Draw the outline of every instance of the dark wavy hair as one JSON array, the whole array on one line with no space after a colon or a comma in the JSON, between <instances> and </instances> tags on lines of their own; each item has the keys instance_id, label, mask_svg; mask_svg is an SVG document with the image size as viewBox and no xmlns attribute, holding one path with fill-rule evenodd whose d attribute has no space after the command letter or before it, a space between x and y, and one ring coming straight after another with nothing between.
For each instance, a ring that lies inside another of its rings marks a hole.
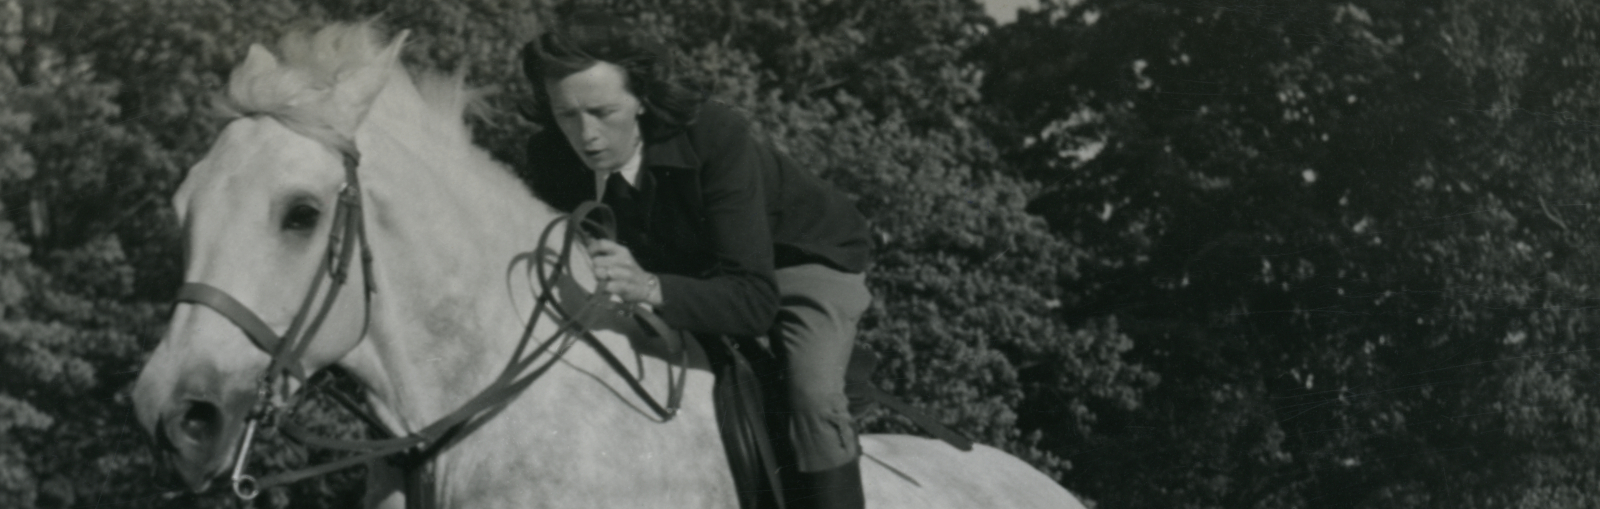
<instances>
[{"instance_id":1,"label":"dark wavy hair","mask_svg":"<svg viewBox=\"0 0 1600 509\"><path fill-rule=\"evenodd\" d=\"M587 69L601 60L621 67L625 72L625 88L640 99L646 108L641 120L641 132L647 141L669 137L694 122L707 94L701 88L689 83L676 72L672 53L665 45L617 17L600 12L580 11L566 16L557 24L525 45L521 52L523 69L533 88L535 103L526 113L531 120L547 128L555 126L545 80L556 80Z\"/></svg>"}]
</instances>

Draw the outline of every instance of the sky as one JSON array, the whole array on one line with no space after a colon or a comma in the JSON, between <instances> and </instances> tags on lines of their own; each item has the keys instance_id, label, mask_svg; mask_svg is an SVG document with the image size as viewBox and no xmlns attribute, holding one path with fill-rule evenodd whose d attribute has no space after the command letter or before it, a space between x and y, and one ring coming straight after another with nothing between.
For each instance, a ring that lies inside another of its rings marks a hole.
<instances>
[{"instance_id":1,"label":"sky","mask_svg":"<svg viewBox=\"0 0 1600 509\"><path fill-rule=\"evenodd\" d=\"M1015 20L1016 16L1016 10L1020 7L1033 7L1038 4L1038 0L979 0L984 6L987 14L1001 24L1009 23Z\"/></svg>"}]
</instances>

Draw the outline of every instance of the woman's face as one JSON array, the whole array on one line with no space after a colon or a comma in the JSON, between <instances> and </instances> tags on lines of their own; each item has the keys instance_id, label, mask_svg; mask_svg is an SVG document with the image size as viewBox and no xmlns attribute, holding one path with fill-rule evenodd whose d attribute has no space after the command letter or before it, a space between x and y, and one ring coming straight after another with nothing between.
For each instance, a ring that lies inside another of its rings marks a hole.
<instances>
[{"instance_id":1,"label":"woman's face","mask_svg":"<svg viewBox=\"0 0 1600 509\"><path fill-rule=\"evenodd\" d=\"M596 171L615 171L629 161L639 147L641 139L639 117L643 112L642 102L627 89L625 72L621 67L602 61L584 70L559 79L547 79L545 83L554 117L565 137L587 166Z\"/></svg>"}]
</instances>

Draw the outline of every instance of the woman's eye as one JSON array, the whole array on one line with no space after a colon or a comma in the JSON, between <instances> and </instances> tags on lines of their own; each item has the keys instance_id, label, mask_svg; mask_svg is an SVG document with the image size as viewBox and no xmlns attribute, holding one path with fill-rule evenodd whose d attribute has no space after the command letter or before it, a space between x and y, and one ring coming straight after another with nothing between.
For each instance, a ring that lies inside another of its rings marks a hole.
<instances>
[{"instance_id":1,"label":"woman's eye","mask_svg":"<svg viewBox=\"0 0 1600 509\"><path fill-rule=\"evenodd\" d=\"M316 208L312 206L303 204L299 204L292 207L284 217L282 223L283 230L298 231L308 231L314 229L321 212Z\"/></svg>"}]
</instances>

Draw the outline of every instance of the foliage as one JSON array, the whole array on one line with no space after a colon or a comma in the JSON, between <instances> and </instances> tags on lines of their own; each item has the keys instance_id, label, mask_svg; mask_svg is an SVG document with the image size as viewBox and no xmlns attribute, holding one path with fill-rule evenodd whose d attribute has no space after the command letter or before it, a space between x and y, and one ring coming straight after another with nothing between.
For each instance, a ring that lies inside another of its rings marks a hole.
<instances>
[{"instance_id":1,"label":"foliage","mask_svg":"<svg viewBox=\"0 0 1600 509\"><path fill-rule=\"evenodd\" d=\"M1136 463L1102 454L1079 462L1084 475L1066 480L1105 502L1134 507L1499 507L1537 500L1571 504L1593 471L1594 358L1587 340L1591 241L1580 236L1596 187L1582 160L1594 149L1584 118L1593 113L1593 32L1577 21L1593 16L1592 7L1564 2L1282 2L1262 6L1215 2L1094 1L1053 5L996 34L986 52L994 76L984 94L1007 100L1006 152L1026 176L1049 187L1032 205L1060 232L1099 249L1087 277L1095 297L1068 311L1081 317L1117 316L1141 347L1130 354L1164 378L1141 410L1114 418L1123 428L1085 437L1080 450L1138 451ZM1066 55L1023 50L1052 44L1067 48Z\"/></svg>"},{"instance_id":2,"label":"foliage","mask_svg":"<svg viewBox=\"0 0 1600 509\"><path fill-rule=\"evenodd\" d=\"M127 390L159 334L178 275L180 241L167 199L177 184L182 165L196 160L218 128L208 102L247 41L262 39L297 10L280 2L233 6L201 1L108 2L8 0L0 3L3 50L0 60L0 200L6 213L0 220L0 351L4 385L0 387L0 503L8 507L213 505L221 499L184 497L151 458L145 433L135 426Z\"/></svg>"},{"instance_id":3,"label":"foliage","mask_svg":"<svg viewBox=\"0 0 1600 509\"><path fill-rule=\"evenodd\" d=\"M694 72L798 159L857 197L880 243L870 283L878 299L860 337L887 358L879 382L965 432L1019 454L1089 499L1125 507L1594 507L1600 430L1592 308L1597 191L1593 121L1600 112L1596 7L1568 0L1286 1L1255 5L1215 1L1047 0L1012 24L997 27L972 0L690 2L655 0L603 3L683 48ZM6 507L129 506L215 507L223 498L179 495L145 447L124 393L159 334L180 273L179 238L166 197L220 128L208 104L249 42L266 42L298 23L372 18L410 33L409 64L458 71L488 94L475 134L496 156L531 172L519 146L532 127L517 113L529 101L515 52L563 2L396 0L0 0L0 316L0 504ZM359 471L270 493L265 506L347 506L359 495ZM320 404L304 417L333 435L361 432ZM288 447L267 451L261 467L278 468L324 455ZM862 421L872 430L909 430L906 422L878 412Z\"/></svg>"}]
</instances>

